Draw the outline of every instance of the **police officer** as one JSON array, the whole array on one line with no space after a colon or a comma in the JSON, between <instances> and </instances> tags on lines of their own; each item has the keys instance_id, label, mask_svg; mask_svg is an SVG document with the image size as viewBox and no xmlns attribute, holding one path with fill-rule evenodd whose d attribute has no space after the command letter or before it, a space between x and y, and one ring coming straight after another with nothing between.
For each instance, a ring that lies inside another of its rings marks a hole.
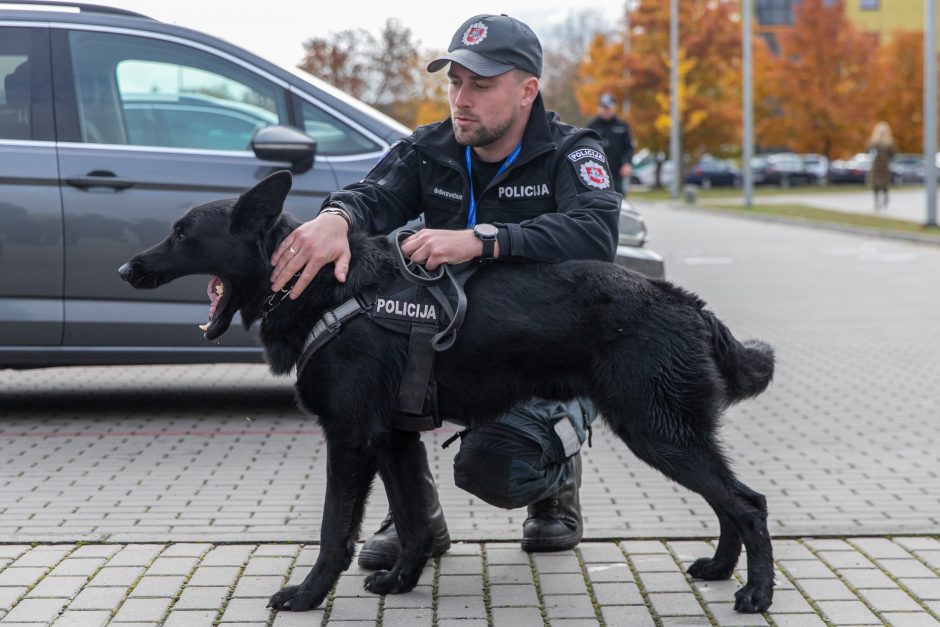
<instances>
[{"instance_id":1,"label":"police officer","mask_svg":"<svg viewBox=\"0 0 940 627\"><path fill-rule=\"evenodd\" d=\"M541 44L528 26L506 15L478 15L467 20L456 32L446 54L428 65L430 73L448 67L450 119L422 127L393 146L366 178L328 196L315 219L302 225L285 239L273 256L272 291L279 291L296 272L301 272L290 297L298 296L322 267L332 262L337 281L344 282L351 258L347 236L350 229L385 234L424 213L427 227L402 242L402 253L431 270L444 263L457 264L476 259L494 263L555 262L570 259L614 260L620 206L606 158L594 132L561 123L556 114L545 110L539 90L542 61ZM466 431L454 464L456 485L503 509L528 506L521 547L528 551L564 550L574 546L581 540L582 524L578 491L581 479L580 447L597 412L587 399L533 399L517 407L494 424ZM358 561L365 568L391 568L402 550L390 513L377 533L365 543ZM450 539L435 488L429 519L435 534L435 556L449 549ZM431 487L435 484L425 461L424 476Z\"/></svg>"},{"instance_id":2,"label":"police officer","mask_svg":"<svg viewBox=\"0 0 940 627\"><path fill-rule=\"evenodd\" d=\"M605 93L600 96L598 106L598 115L588 123L588 127L598 132L601 137L604 150L607 157L610 170L614 175L614 188L621 193L625 192L622 182L626 178L628 188L630 176L632 172L632 160L634 152L634 143L629 125L616 116L616 99L610 94Z\"/></svg>"}]
</instances>

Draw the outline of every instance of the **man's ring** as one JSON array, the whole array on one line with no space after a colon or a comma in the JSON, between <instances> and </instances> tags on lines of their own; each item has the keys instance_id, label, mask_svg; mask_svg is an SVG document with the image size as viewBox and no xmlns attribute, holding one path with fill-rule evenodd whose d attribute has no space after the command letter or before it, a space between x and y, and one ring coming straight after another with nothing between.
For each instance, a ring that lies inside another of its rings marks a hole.
<instances>
[{"instance_id":1,"label":"man's ring","mask_svg":"<svg viewBox=\"0 0 940 627\"><path fill-rule=\"evenodd\" d=\"M298 251L296 250L291 246L288 250L292 255L296 255Z\"/></svg>"}]
</instances>

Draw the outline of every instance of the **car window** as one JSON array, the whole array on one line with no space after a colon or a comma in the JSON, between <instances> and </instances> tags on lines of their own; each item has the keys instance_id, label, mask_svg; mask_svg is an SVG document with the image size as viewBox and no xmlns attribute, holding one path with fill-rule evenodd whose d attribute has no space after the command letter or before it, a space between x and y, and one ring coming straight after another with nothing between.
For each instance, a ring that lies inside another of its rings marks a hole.
<instances>
[{"instance_id":1,"label":"car window","mask_svg":"<svg viewBox=\"0 0 940 627\"><path fill-rule=\"evenodd\" d=\"M341 156L372 153L384 150L381 146L356 130L308 102L302 101L301 112L303 128L306 133L317 140L317 154L327 156Z\"/></svg>"},{"instance_id":2,"label":"car window","mask_svg":"<svg viewBox=\"0 0 940 627\"><path fill-rule=\"evenodd\" d=\"M81 133L83 142L198 149L242 151L250 149L250 139L257 129L270 125L287 123L286 99L282 89L245 69L208 53L175 43L141 37L92 32L74 31L69 36Z\"/></svg>"},{"instance_id":3,"label":"car window","mask_svg":"<svg viewBox=\"0 0 940 627\"><path fill-rule=\"evenodd\" d=\"M0 139L28 140L32 138L30 112L31 93L29 62L31 44L29 32L25 29L17 28L0 28Z\"/></svg>"}]
</instances>

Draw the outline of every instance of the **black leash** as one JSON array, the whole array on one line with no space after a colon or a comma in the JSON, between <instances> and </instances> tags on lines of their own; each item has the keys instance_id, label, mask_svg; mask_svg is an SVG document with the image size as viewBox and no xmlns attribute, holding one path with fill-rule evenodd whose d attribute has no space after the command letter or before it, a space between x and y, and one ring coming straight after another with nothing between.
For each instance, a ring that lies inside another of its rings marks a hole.
<instances>
[{"instance_id":1,"label":"black leash","mask_svg":"<svg viewBox=\"0 0 940 627\"><path fill-rule=\"evenodd\" d=\"M399 228L388 235L388 240L395 254L399 269L403 277L411 283L425 287L440 305L449 318L447 327L432 337L431 344L435 352L440 352L452 346L465 318L467 306L467 300L463 285L472 273L473 261L455 267L461 275L459 281L450 265L442 264L433 273L423 266L405 257L401 249L401 242L418 232L412 229ZM446 279L453 288L455 303L451 302L440 286Z\"/></svg>"}]
</instances>

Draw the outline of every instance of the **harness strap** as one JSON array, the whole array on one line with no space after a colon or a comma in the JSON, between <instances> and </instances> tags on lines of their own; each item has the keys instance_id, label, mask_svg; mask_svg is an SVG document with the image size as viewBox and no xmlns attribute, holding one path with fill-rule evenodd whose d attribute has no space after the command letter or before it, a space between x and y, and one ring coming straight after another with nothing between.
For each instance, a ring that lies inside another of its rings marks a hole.
<instances>
[{"instance_id":1,"label":"harness strap","mask_svg":"<svg viewBox=\"0 0 940 627\"><path fill-rule=\"evenodd\" d=\"M438 419L436 385L433 379L433 370L435 359L435 351L432 345L432 338L437 334L436 326L413 323L410 331L409 350L402 381L399 388L396 406L398 413L395 419L396 428L409 431L420 431L433 429L441 425Z\"/></svg>"},{"instance_id":2,"label":"harness strap","mask_svg":"<svg viewBox=\"0 0 940 627\"><path fill-rule=\"evenodd\" d=\"M313 354L335 336L340 330L342 323L364 312L367 308L363 306L359 299L354 297L346 301L332 310L327 310L315 324L305 341L300 358L297 363L296 370L299 374Z\"/></svg>"}]
</instances>

